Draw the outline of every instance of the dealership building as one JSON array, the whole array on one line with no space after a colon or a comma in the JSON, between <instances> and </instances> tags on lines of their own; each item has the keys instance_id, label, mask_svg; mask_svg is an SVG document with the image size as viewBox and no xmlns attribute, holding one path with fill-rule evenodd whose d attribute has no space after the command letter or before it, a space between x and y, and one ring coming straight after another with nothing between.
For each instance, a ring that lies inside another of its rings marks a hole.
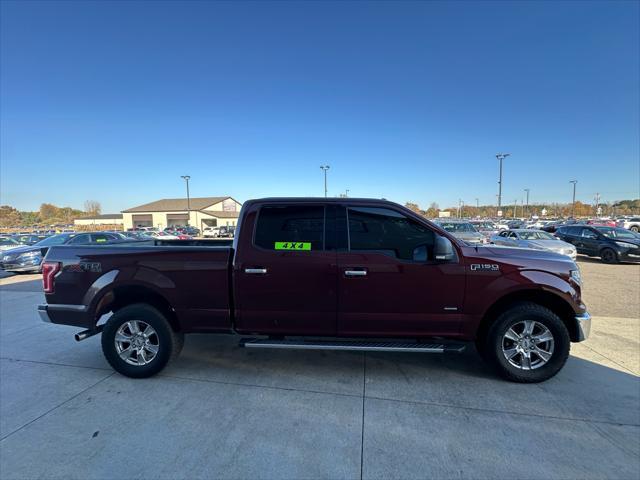
<instances>
[{"instance_id":1,"label":"dealership building","mask_svg":"<svg viewBox=\"0 0 640 480\"><path fill-rule=\"evenodd\" d=\"M202 230L206 227L225 226L236 226L240 212L241 204L231 197L213 197L191 198L188 202L187 198L173 199L163 199L128 209L123 211L123 224L125 229L136 227L153 227L161 229L172 226L183 226L188 224Z\"/></svg>"}]
</instances>

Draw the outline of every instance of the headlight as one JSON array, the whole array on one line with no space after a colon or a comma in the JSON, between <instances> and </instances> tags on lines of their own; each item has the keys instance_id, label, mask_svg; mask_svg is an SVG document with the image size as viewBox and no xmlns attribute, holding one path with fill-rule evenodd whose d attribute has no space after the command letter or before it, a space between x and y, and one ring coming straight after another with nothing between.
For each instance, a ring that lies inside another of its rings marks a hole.
<instances>
[{"instance_id":1,"label":"headlight","mask_svg":"<svg viewBox=\"0 0 640 480\"><path fill-rule=\"evenodd\" d=\"M582 285L581 277L581 273L579 269L575 269L577 270L571 270L570 273L571 278L579 285Z\"/></svg>"},{"instance_id":2,"label":"headlight","mask_svg":"<svg viewBox=\"0 0 640 480\"><path fill-rule=\"evenodd\" d=\"M631 243L623 242L616 241L615 243L619 246L624 248L635 249L640 248L636 245Z\"/></svg>"},{"instance_id":3,"label":"headlight","mask_svg":"<svg viewBox=\"0 0 640 480\"><path fill-rule=\"evenodd\" d=\"M30 252L24 253L18 256L18 259L29 259L37 257L41 255L41 252L39 251L32 251Z\"/></svg>"}]
</instances>

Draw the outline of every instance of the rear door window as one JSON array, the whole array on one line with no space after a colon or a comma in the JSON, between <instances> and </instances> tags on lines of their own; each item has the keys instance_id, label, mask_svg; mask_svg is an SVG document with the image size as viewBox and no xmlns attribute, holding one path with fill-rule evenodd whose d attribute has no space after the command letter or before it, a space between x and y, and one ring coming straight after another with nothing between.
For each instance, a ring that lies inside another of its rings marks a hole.
<instances>
[{"instance_id":1,"label":"rear door window","mask_svg":"<svg viewBox=\"0 0 640 480\"><path fill-rule=\"evenodd\" d=\"M319 251L324 250L325 206L297 205L295 206L264 206L259 213L256 228L254 244L259 247L269 250L278 251Z\"/></svg>"},{"instance_id":2,"label":"rear door window","mask_svg":"<svg viewBox=\"0 0 640 480\"><path fill-rule=\"evenodd\" d=\"M435 233L428 228L398 212L387 208L367 207L349 207L348 212L349 244L350 251L368 251L382 253L401 260L418 261L433 260L433 248L435 240Z\"/></svg>"},{"instance_id":3,"label":"rear door window","mask_svg":"<svg viewBox=\"0 0 640 480\"><path fill-rule=\"evenodd\" d=\"M113 240L116 238L112 235L108 234L92 234L91 237L91 243L99 244L106 243L111 240Z\"/></svg>"},{"instance_id":4,"label":"rear door window","mask_svg":"<svg viewBox=\"0 0 640 480\"><path fill-rule=\"evenodd\" d=\"M72 245L74 244L77 245L89 244L90 242L90 238L89 234L82 234L80 235L76 235L67 243Z\"/></svg>"}]
</instances>

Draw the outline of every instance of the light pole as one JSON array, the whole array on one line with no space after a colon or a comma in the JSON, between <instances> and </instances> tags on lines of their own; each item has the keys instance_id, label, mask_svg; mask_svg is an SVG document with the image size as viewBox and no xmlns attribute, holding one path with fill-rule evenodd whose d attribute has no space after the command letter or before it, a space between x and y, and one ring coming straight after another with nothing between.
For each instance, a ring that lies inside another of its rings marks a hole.
<instances>
[{"instance_id":1,"label":"light pole","mask_svg":"<svg viewBox=\"0 0 640 480\"><path fill-rule=\"evenodd\" d=\"M529 194L530 190L531 189L527 188L523 190L526 192L526 210L525 216L529 216Z\"/></svg>"},{"instance_id":2,"label":"light pole","mask_svg":"<svg viewBox=\"0 0 640 480\"><path fill-rule=\"evenodd\" d=\"M496 157L499 161L499 179L498 184L499 188L498 195L498 212L501 208L502 190L502 169L503 161L506 157L510 156L510 153L499 153L495 155L497 156Z\"/></svg>"},{"instance_id":3,"label":"light pole","mask_svg":"<svg viewBox=\"0 0 640 480\"><path fill-rule=\"evenodd\" d=\"M190 176L188 175L184 175L180 177L185 180L186 184L187 202L188 217L186 226L189 226L190 214L190 203L189 184Z\"/></svg>"},{"instance_id":4,"label":"light pole","mask_svg":"<svg viewBox=\"0 0 640 480\"><path fill-rule=\"evenodd\" d=\"M571 217L573 218L575 215L575 204L576 188L577 180L572 180L568 182L573 184L573 195L572 202Z\"/></svg>"},{"instance_id":5,"label":"light pole","mask_svg":"<svg viewBox=\"0 0 640 480\"><path fill-rule=\"evenodd\" d=\"M331 167L328 165L321 165L320 167L324 172L324 193L325 199L327 196L327 170Z\"/></svg>"}]
</instances>

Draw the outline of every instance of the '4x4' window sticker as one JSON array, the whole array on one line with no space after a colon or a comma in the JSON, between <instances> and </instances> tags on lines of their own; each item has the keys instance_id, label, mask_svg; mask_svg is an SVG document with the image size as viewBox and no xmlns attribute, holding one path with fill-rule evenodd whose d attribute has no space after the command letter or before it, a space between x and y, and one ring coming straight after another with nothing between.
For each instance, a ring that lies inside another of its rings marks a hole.
<instances>
[{"instance_id":1,"label":"'4x4' window sticker","mask_svg":"<svg viewBox=\"0 0 640 480\"><path fill-rule=\"evenodd\" d=\"M306 251L311 251L311 242L275 242L274 249L277 250L285 250Z\"/></svg>"}]
</instances>

